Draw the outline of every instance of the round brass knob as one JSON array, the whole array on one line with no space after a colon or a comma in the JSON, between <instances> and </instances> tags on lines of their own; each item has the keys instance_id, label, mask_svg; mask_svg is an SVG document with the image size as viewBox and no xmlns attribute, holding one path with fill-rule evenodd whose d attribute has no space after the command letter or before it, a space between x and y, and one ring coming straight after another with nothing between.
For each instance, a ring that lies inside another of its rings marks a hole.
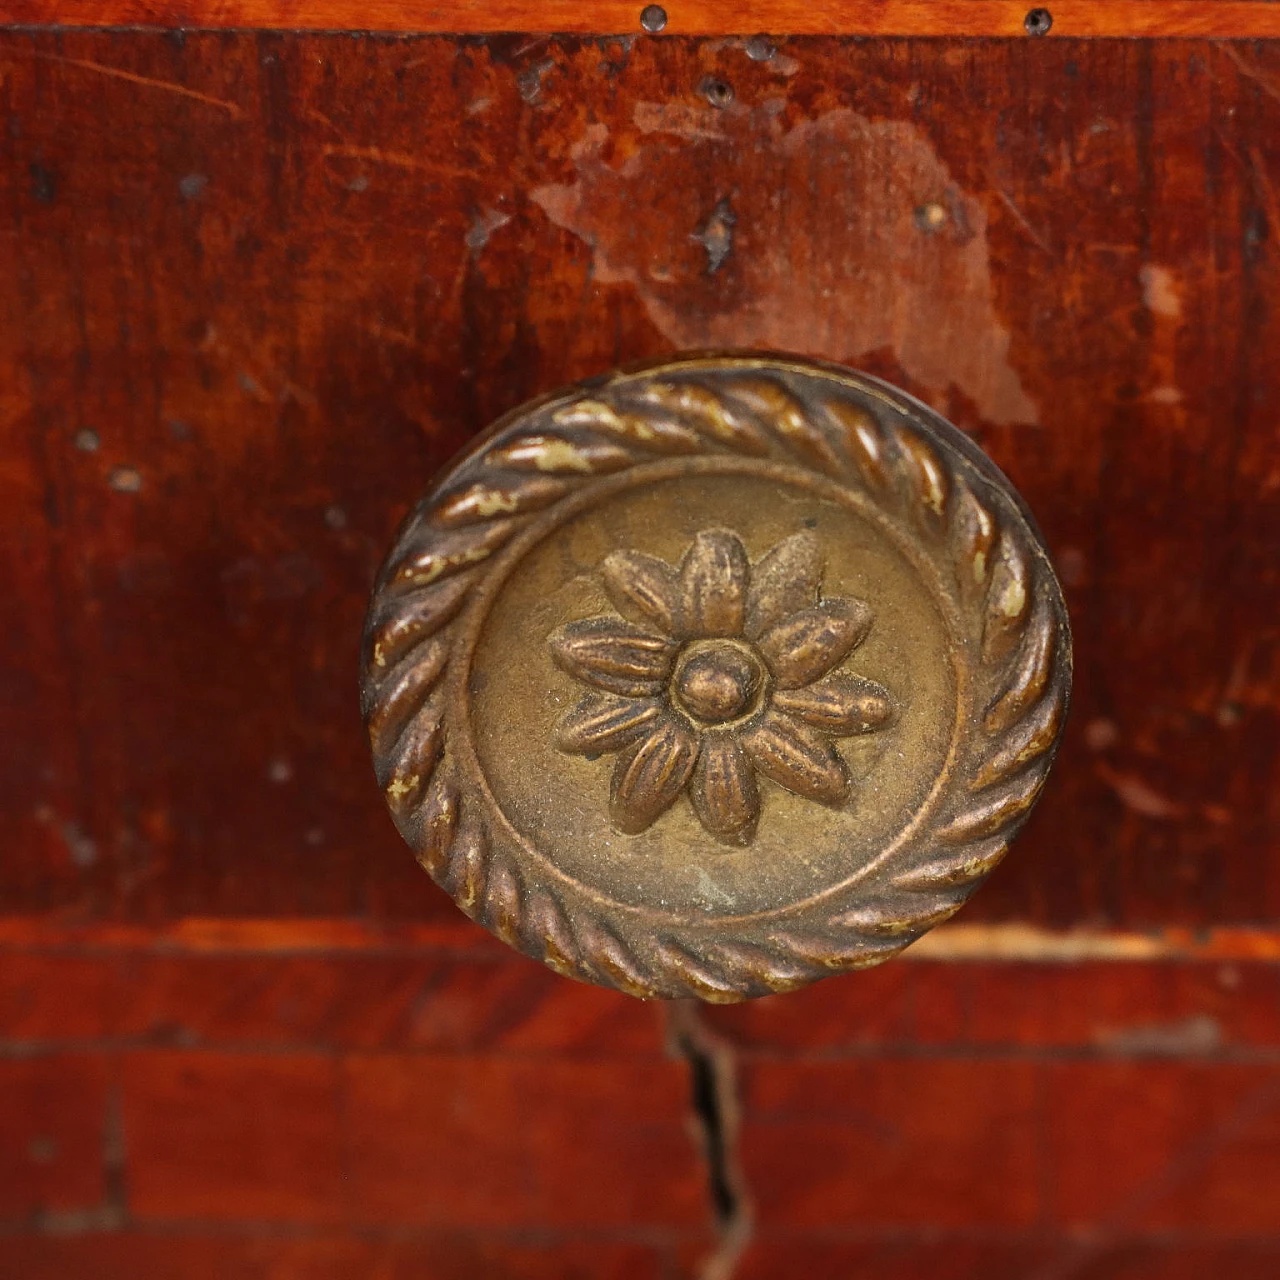
<instances>
[{"instance_id":1,"label":"round brass knob","mask_svg":"<svg viewBox=\"0 0 1280 1280\"><path fill-rule=\"evenodd\" d=\"M1061 592L1040 537L1012 486L971 442L925 407L875 378L786 356L694 355L603 377L530 404L501 420L443 475L405 522L375 588L367 625L362 690L377 775L398 828L422 864L472 918L561 973L644 996L733 1000L796 987L833 972L881 962L957 909L1002 856L1042 789L1062 730L1071 680L1070 636Z\"/></svg>"}]
</instances>

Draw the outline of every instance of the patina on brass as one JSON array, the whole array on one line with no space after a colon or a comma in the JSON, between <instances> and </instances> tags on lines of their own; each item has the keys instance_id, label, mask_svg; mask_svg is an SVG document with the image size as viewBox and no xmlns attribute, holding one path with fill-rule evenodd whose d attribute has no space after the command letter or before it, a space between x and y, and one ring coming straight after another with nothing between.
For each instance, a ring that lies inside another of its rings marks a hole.
<instances>
[{"instance_id":1,"label":"patina on brass","mask_svg":"<svg viewBox=\"0 0 1280 1280\"><path fill-rule=\"evenodd\" d=\"M442 478L404 525L375 590L366 635L363 695L377 773L397 825L422 864L472 918L564 974L646 996L735 1000L885 960L956 909L999 860L1039 794L1061 735L1071 680L1070 638L1061 592L1038 534L1009 483L969 441L923 406L873 378L794 358L725 354L692 356L613 375L528 405L497 424Z\"/></svg>"}]
</instances>

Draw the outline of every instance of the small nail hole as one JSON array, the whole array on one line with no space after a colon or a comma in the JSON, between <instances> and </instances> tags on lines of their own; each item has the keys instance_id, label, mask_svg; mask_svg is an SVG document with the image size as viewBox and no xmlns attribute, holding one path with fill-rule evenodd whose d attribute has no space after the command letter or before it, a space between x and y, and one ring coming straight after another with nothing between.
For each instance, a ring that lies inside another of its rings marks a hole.
<instances>
[{"instance_id":1,"label":"small nail hole","mask_svg":"<svg viewBox=\"0 0 1280 1280\"><path fill-rule=\"evenodd\" d=\"M1029 35L1036 36L1043 36L1049 33L1053 24L1053 18L1051 12L1046 8L1034 8L1027 13L1024 22L1024 26Z\"/></svg>"},{"instance_id":2,"label":"small nail hole","mask_svg":"<svg viewBox=\"0 0 1280 1280\"><path fill-rule=\"evenodd\" d=\"M735 96L732 86L724 81L714 77L708 77L702 81L700 89L710 104L714 107L722 109L731 104Z\"/></svg>"},{"instance_id":3,"label":"small nail hole","mask_svg":"<svg viewBox=\"0 0 1280 1280\"><path fill-rule=\"evenodd\" d=\"M660 5L652 4L645 7L642 11L640 17L641 26L647 32L655 34L660 32L667 26L668 16L666 10Z\"/></svg>"}]
</instances>

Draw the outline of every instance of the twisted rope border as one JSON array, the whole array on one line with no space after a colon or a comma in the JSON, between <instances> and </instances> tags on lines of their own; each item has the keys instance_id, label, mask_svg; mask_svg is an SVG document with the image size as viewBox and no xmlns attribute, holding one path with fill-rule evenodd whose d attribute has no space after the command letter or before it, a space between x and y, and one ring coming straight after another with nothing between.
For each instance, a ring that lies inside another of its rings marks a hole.
<instances>
[{"instance_id":1,"label":"twisted rope border","mask_svg":"<svg viewBox=\"0 0 1280 1280\"><path fill-rule=\"evenodd\" d=\"M537 404L498 424L407 520L376 586L366 630L362 695L376 772L397 825L424 867L470 916L518 948L569 976L620 988L638 996L729 1001L800 986L830 973L882 962L955 912L1002 856L1037 799L1055 754L1070 694L1070 642L1062 596L1039 539L998 472L924 408L871 379L800 361L706 357L624 374ZM820 903L784 924L768 923L727 939L701 923L679 928L603 918L586 898L567 905L563 888L528 875L493 832L485 800L459 779L449 751L450 709L444 690L467 600L510 539L558 504L599 479L659 460L708 454L779 460L859 490L927 547L971 640L981 715L965 735L936 819L893 856L894 870L860 889L857 905Z\"/></svg>"}]
</instances>

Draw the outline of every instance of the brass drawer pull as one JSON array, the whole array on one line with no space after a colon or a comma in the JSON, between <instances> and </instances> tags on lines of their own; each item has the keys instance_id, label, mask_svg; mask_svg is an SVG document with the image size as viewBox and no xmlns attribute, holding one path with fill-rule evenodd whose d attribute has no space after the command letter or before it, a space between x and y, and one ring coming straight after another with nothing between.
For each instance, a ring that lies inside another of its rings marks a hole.
<instances>
[{"instance_id":1,"label":"brass drawer pull","mask_svg":"<svg viewBox=\"0 0 1280 1280\"><path fill-rule=\"evenodd\" d=\"M403 526L374 591L367 626L362 692L377 774L397 826L424 866L472 918L561 973L644 996L733 1000L796 987L833 972L881 962L955 911L1003 855L1046 780L1065 717L1072 673L1064 599L1041 540L1013 488L977 448L936 415L890 386L851 371L788 357L702 354L614 374L532 403L500 421L442 476Z\"/></svg>"}]
</instances>

